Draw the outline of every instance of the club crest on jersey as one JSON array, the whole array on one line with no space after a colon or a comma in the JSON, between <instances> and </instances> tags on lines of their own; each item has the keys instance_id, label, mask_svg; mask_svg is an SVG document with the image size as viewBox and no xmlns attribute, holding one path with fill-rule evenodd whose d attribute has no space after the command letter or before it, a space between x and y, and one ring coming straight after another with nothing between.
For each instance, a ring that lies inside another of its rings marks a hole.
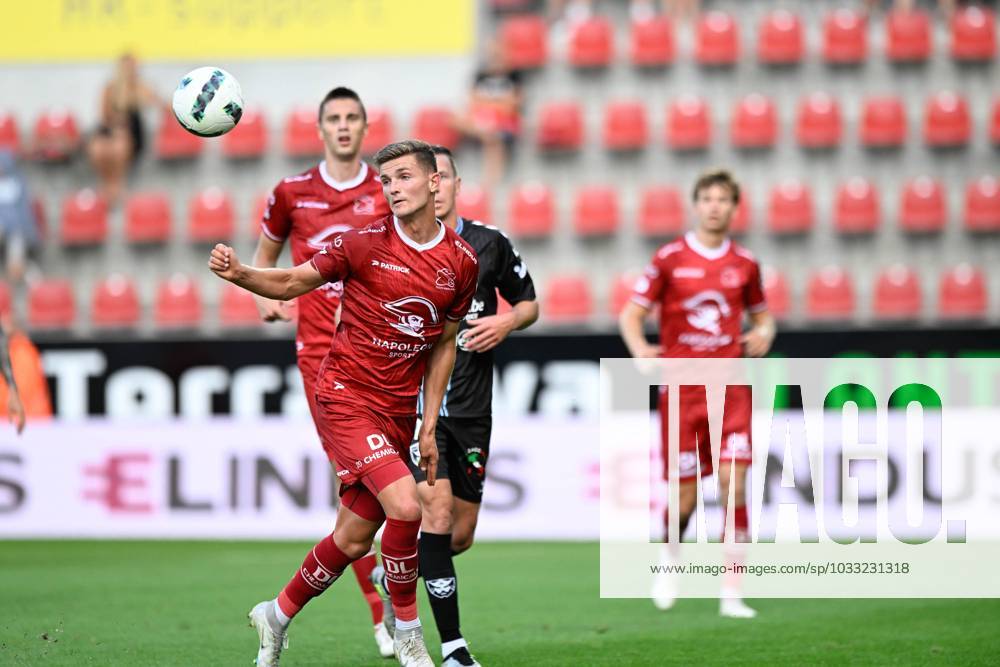
<instances>
[{"instance_id":1,"label":"club crest on jersey","mask_svg":"<svg viewBox=\"0 0 1000 667\"><path fill-rule=\"evenodd\" d=\"M716 290L706 290L695 295L684 302L683 306L687 312L687 322L696 328L706 331L717 336L722 333L720 324L721 318L730 316L730 309L726 299Z\"/></svg>"},{"instance_id":2,"label":"club crest on jersey","mask_svg":"<svg viewBox=\"0 0 1000 667\"><path fill-rule=\"evenodd\" d=\"M369 195L365 195L354 200L353 211L354 215L374 215L375 211L375 200L373 196Z\"/></svg>"},{"instance_id":3,"label":"club crest on jersey","mask_svg":"<svg viewBox=\"0 0 1000 667\"><path fill-rule=\"evenodd\" d=\"M720 273L720 282L723 287L730 288L735 288L740 286L741 282L741 274L738 269L731 267L727 267Z\"/></svg>"},{"instance_id":4,"label":"club crest on jersey","mask_svg":"<svg viewBox=\"0 0 1000 667\"><path fill-rule=\"evenodd\" d=\"M431 324L437 324L439 320L437 309L433 303L423 297L411 296L387 303L383 303L382 307L397 317L399 321L389 321L390 326L407 335L423 339L425 323L429 320Z\"/></svg>"},{"instance_id":5,"label":"club crest on jersey","mask_svg":"<svg viewBox=\"0 0 1000 667\"><path fill-rule=\"evenodd\" d=\"M437 271L435 285L437 288L445 290L455 290L456 280L456 274L452 271L446 268L442 268Z\"/></svg>"}]
</instances>

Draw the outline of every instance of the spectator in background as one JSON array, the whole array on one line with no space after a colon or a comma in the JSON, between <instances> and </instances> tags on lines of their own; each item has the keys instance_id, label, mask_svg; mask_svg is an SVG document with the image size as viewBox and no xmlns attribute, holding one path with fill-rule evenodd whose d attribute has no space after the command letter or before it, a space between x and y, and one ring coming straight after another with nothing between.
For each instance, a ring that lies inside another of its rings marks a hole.
<instances>
[{"instance_id":1,"label":"spectator in background","mask_svg":"<svg viewBox=\"0 0 1000 667\"><path fill-rule=\"evenodd\" d=\"M51 419L52 411L47 382L38 350L25 334L15 327L9 312L5 312L0 317L0 381L0 404L5 405L9 419L13 422L19 435L23 430L26 419Z\"/></svg>"},{"instance_id":2,"label":"spectator in background","mask_svg":"<svg viewBox=\"0 0 1000 667\"><path fill-rule=\"evenodd\" d=\"M129 169L141 154L145 146L145 134L142 115L143 109L148 106L164 106L163 100L139 77L137 61L132 54L124 54L118 61L114 77L105 86L101 96L100 121L88 144L88 154L100 182L100 192L110 206L116 204L124 191Z\"/></svg>"},{"instance_id":3,"label":"spectator in background","mask_svg":"<svg viewBox=\"0 0 1000 667\"><path fill-rule=\"evenodd\" d=\"M29 256L37 252L40 242L37 223L26 179L18 167L14 153L3 149L0 153L0 244L3 250L4 270L9 281L16 284L23 280Z\"/></svg>"}]
</instances>

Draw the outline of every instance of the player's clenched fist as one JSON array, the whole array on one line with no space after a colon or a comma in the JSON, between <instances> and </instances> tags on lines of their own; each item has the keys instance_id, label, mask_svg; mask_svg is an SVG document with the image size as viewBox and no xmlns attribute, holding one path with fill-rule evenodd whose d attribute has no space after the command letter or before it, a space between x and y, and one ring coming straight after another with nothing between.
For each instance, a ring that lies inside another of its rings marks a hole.
<instances>
[{"instance_id":1,"label":"player's clenched fist","mask_svg":"<svg viewBox=\"0 0 1000 667\"><path fill-rule=\"evenodd\" d=\"M231 281L236 277L238 271L242 266L237 257L233 248L220 243L215 245L210 254L209 267L215 274L224 279Z\"/></svg>"}]
</instances>

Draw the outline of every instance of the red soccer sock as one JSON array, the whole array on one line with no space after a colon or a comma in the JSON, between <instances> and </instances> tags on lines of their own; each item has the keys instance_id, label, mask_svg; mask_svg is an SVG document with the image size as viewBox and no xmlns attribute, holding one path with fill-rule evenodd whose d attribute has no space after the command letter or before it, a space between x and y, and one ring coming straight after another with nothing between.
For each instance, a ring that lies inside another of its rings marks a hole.
<instances>
[{"instance_id":1,"label":"red soccer sock","mask_svg":"<svg viewBox=\"0 0 1000 667\"><path fill-rule=\"evenodd\" d=\"M302 565L278 596L278 603L283 613L290 618L294 617L308 601L324 592L343 572L352 560L337 547L332 534L316 544L303 561Z\"/></svg>"},{"instance_id":2,"label":"red soccer sock","mask_svg":"<svg viewBox=\"0 0 1000 667\"><path fill-rule=\"evenodd\" d=\"M417 619L416 593L418 574L418 534L421 520L409 521L387 518L381 546L387 584L396 618L403 621L412 621Z\"/></svg>"},{"instance_id":3,"label":"red soccer sock","mask_svg":"<svg viewBox=\"0 0 1000 667\"><path fill-rule=\"evenodd\" d=\"M359 585L370 608L374 625L382 622L383 612L383 605L381 599L370 580L370 576L377 564L377 560L374 553L370 553L358 560L353 562L351 566L357 579Z\"/></svg>"}]
</instances>

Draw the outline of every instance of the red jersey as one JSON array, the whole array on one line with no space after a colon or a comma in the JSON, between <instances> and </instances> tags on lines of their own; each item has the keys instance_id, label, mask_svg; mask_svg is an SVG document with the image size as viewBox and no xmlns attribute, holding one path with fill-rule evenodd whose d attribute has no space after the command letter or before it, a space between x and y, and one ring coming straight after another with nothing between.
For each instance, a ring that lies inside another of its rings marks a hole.
<instances>
[{"instance_id":1,"label":"red jersey","mask_svg":"<svg viewBox=\"0 0 1000 667\"><path fill-rule=\"evenodd\" d=\"M344 282L341 321L317 384L317 397L335 400L335 393L346 386L355 394L361 394L374 411L385 414L413 415L429 351L443 332L444 320L461 321L469 308L478 280L478 260L473 248L453 230L439 223L439 233L430 241L420 245L404 234L395 216L389 216L363 229L344 232L310 260L325 280Z\"/></svg>"},{"instance_id":2,"label":"red jersey","mask_svg":"<svg viewBox=\"0 0 1000 667\"><path fill-rule=\"evenodd\" d=\"M635 284L631 300L646 308L660 305L660 344L664 347L664 357L743 357L740 337L744 310L759 312L767 309L761 280L759 265L751 253L728 239L719 248L707 248L699 242L693 233L689 232L683 237L661 247Z\"/></svg>"},{"instance_id":3,"label":"red jersey","mask_svg":"<svg viewBox=\"0 0 1000 667\"><path fill-rule=\"evenodd\" d=\"M358 176L348 182L337 182L327 173L325 161L299 175L286 178L272 191L264 211L261 228L267 237L277 242L290 241L293 264L297 265L307 261L325 246L334 235L352 229L363 227L389 214L390 210L382 192L378 174L363 162ZM296 347L300 356L322 357L327 353L335 330L335 314L340 301L342 287L338 282L325 285L297 299L298 317Z\"/></svg>"}]
</instances>

